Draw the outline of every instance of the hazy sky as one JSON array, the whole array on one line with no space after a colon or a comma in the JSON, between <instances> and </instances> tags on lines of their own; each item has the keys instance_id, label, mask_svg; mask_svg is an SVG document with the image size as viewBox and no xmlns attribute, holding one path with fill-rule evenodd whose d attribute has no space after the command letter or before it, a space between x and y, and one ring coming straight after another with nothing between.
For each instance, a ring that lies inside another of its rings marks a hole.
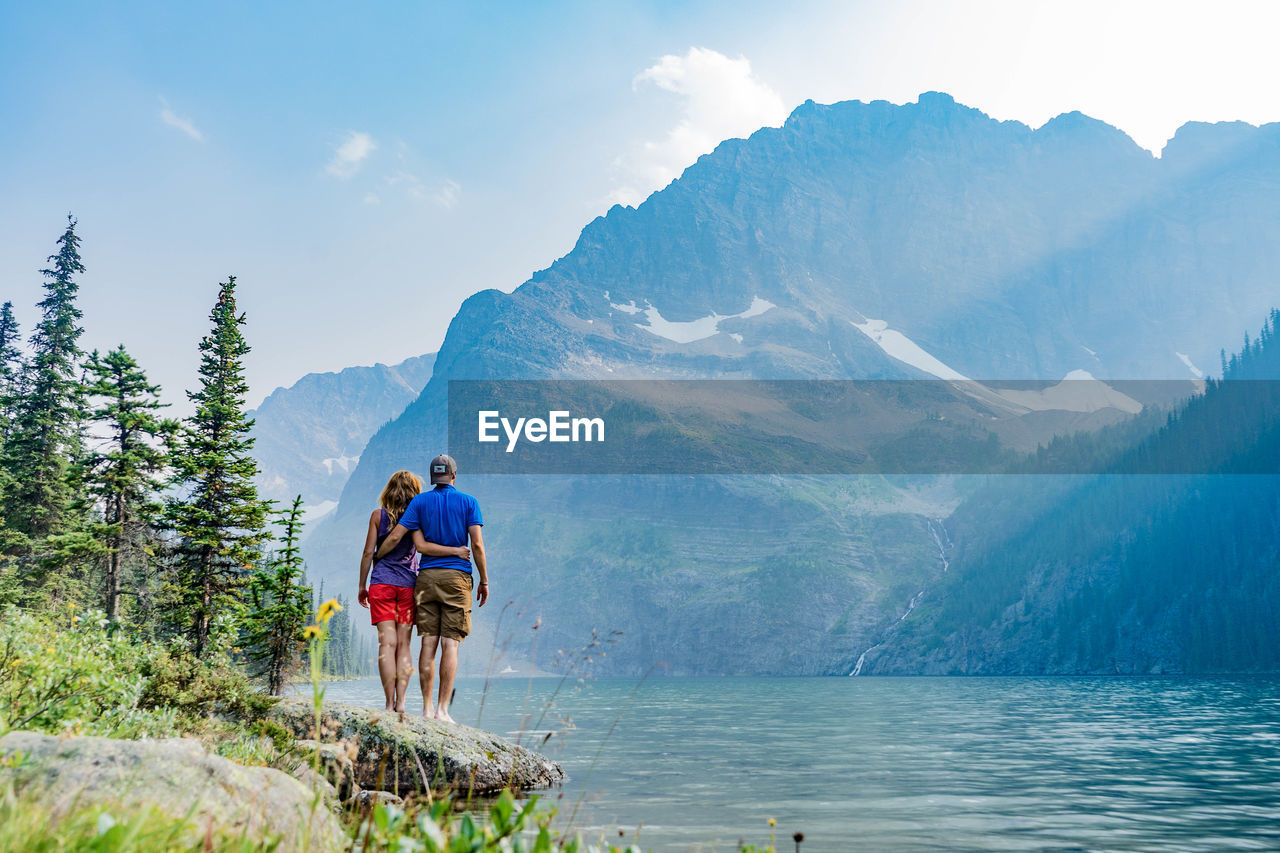
<instances>
[{"instance_id":1,"label":"hazy sky","mask_svg":"<svg viewBox=\"0 0 1280 853\"><path fill-rule=\"evenodd\" d=\"M636 203L722 139L776 123L804 99L913 101L921 91L941 90L996 117L1037 125L1074 108L1116 125L1156 153L1184 120L1280 120L1279 4L1268 2L824 2L734 3L210 3L2 3L0 13L0 298L13 300L26 334L34 322L42 268L69 211L78 216L87 271L81 282L88 348L124 343L177 406L195 378L196 348L220 280L234 273L249 321L251 402L309 372L397 360L437 349L461 300L482 288L512 289L571 249L581 228L615 202Z\"/></svg>"}]
</instances>

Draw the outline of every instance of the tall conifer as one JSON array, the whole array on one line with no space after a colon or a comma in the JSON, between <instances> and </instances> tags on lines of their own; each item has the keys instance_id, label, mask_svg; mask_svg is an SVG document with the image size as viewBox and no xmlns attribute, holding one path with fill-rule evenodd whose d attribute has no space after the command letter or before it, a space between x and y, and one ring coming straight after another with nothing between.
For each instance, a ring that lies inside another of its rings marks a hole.
<instances>
[{"instance_id":1,"label":"tall conifer","mask_svg":"<svg viewBox=\"0 0 1280 853\"><path fill-rule=\"evenodd\" d=\"M19 346L20 330L10 302L6 301L0 309L0 442L7 436L15 411L15 406L20 395L19 381L22 371L22 354Z\"/></svg>"},{"instance_id":2,"label":"tall conifer","mask_svg":"<svg viewBox=\"0 0 1280 853\"><path fill-rule=\"evenodd\" d=\"M127 568L139 558L146 560L149 536L160 509L156 497L163 484L161 477L169 461L168 443L178 430L178 422L157 416L157 411L166 405L159 401L160 387L151 383L122 345L102 356L95 350L88 359L86 393L95 404L88 417L103 430L96 438L100 442L87 456L85 467L89 490L101 503L108 549L102 595L106 617L115 620Z\"/></svg>"},{"instance_id":3,"label":"tall conifer","mask_svg":"<svg viewBox=\"0 0 1280 853\"><path fill-rule=\"evenodd\" d=\"M23 365L21 351L19 347L20 329L13 312L11 302L5 302L0 311L0 450L2 450L12 425L17 401L20 395L20 381ZM4 504L3 497L12 481L6 465L0 465L0 509ZM5 546L7 542L3 534L8 532L2 517L0 517L0 551L8 550Z\"/></svg>"},{"instance_id":4,"label":"tall conifer","mask_svg":"<svg viewBox=\"0 0 1280 853\"><path fill-rule=\"evenodd\" d=\"M68 480L70 460L79 457L82 404L82 388L78 374L81 353L78 347L81 313L75 304L78 287L74 276L85 271L78 250L80 241L75 232L76 221L69 216L66 230L58 240L59 252L49 257L53 267L43 270L45 297L38 305L43 315L31 338L31 359L24 372L21 395L16 399L13 420L4 448L4 465L12 480L4 496L4 513L8 526L34 540L57 530L73 497Z\"/></svg>"},{"instance_id":5,"label":"tall conifer","mask_svg":"<svg viewBox=\"0 0 1280 853\"><path fill-rule=\"evenodd\" d=\"M302 632L311 612L311 588L305 585L304 567L299 544L302 525L302 498L299 494L288 509L278 513L281 529L280 546L253 576L249 584L251 608L247 616L245 642L250 658L257 663L257 673L265 678L270 694L279 695L286 677L298 661L302 648Z\"/></svg>"},{"instance_id":6,"label":"tall conifer","mask_svg":"<svg viewBox=\"0 0 1280 853\"><path fill-rule=\"evenodd\" d=\"M249 569L259 556L258 548L264 539L266 504L258 498L253 482L258 466L251 454L253 439L248 435L253 422L245 418L244 403L248 389L241 361L250 350L241 333L244 316L236 312L234 276L220 285L219 295L210 315L214 328L199 344L201 389L187 394L196 408L185 424L174 461L175 481L183 494L169 503L167 518L179 537L175 553L179 616L188 624L196 656L204 655L213 618L221 613L239 610Z\"/></svg>"}]
</instances>

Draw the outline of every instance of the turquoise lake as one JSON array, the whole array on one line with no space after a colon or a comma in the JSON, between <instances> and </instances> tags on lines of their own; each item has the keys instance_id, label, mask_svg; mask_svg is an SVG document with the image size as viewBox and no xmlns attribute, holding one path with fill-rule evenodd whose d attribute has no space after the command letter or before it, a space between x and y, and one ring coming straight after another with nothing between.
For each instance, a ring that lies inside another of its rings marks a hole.
<instances>
[{"instance_id":1,"label":"turquoise lake","mask_svg":"<svg viewBox=\"0 0 1280 853\"><path fill-rule=\"evenodd\" d=\"M543 751L564 764L571 780L543 796L558 803L561 827L571 824L589 840L634 841L654 851L733 851L739 840L767 844L772 817L779 851L795 850L792 833L804 832L803 851L1028 850L1077 851L1280 850L1280 678L664 678L575 681L509 678L458 680L454 718L536 746L552 731ZM330 684L328 698L377 706L382 702L376 678ZM415 683L411 710L420 712Z\"/></svg>"}]
</instances>

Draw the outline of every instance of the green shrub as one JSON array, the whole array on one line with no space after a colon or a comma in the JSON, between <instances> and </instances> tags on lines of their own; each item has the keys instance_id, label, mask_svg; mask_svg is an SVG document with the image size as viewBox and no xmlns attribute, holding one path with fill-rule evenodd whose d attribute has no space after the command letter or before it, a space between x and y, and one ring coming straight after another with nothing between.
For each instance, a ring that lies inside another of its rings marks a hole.
<instances>
[{"instance_id":1,"label":"green shrub","mask_svg":"<svg viewBox=\"0 0 1280 853\"><path fill-rule=\"evenodd\" d=\"M142 707L174 709L185 718L201 718L223 713L245 721L260 720L276 700L257 691L242 667L232 657L236 634L234 619L214 619L203 657L196 657L186 638L179 637L156 649L145 660L142 666L145 684L141 700Z\"/></svg>"},{"instance_id":2,"label":"green shrub","mask_svg":"<svg viewBox=\"0 0 1280 853\"><path fill-rule=\"evenodd\" d=\"M144 685L140 703L146 708L172 708L186 715L207 716L216 713L226 713L251 720L260 719L272 703L272 699L256 690L242 669L226 655L215 653L203 659L196 658L189 650L178 643L162 650L143 665Z\"/></svg>"},{"instance_id":3,"label":"green shrub","mask_svg":"<svg viewBox=\"0 0 1280 853\"><path fill-rule=\"evenodd\" d=\"M354 850L366 853L381 851L400 853L554 853L641 853L638 847L619 848L608 844L600 846L584 843L579 837L557 838L550 827L556 813L554 809L539 808L537 796L532 796L520 806L510 793L504 791L490 806L488 815L478 818L468 813L456 814L450 797L438 799L418 809L379 804L357 828Z\"/></svg>"},{"instance_id":4,"label":"green shrub","mask_svg":"<svg viewBox=\"0 0 1280 853\"><path fill-rule=\"evenodd\" d=\"M140 701L147 685L143 669L152 647L132 637L108 630L107 621L100 612L88 612L81 618L72 607L60 614L34 614L11 607L0 616L0 733L17 728L58 734L66 732L117 737L137 737L170 733L174 723L173 711L143 708Z\"/></svg>"}]
</instances>

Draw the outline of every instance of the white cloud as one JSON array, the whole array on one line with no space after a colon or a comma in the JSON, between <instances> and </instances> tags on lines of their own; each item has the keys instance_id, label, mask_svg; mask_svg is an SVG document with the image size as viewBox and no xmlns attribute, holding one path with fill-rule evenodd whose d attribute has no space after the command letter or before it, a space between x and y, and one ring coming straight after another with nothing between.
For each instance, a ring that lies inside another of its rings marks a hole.
<instances>
[{"instance_id":1,"label":"white cloud","mask_svg":"<svg viewBox=\"0 0 1280 853\"><path fill-rule=\"evenodd\" d=\"M779 95L752 73L749 61L744 56L732 59L711 49L692 47L684 56L666 55L656 64L639 73L633 80L633 88L650 84L683 97L682 118L661 140L647 142L615 161L625 176L610 195L610 202L637 204L650 193L665 186L701 155L709 152L724 139L748 135L762 126L776 126L786 119L787 111Z\"/></svg>"},{"instance_id":2,"label":"white cloud","mask_svg":"<svg viewBox=\"0 0 1280 853\"><path fill-rule=\"evenodd\" d=\"M381 200L379 196L371 191L365 194L363 200L366 205L375 205L380 204Z\"/></svg>"},{"instance_id":3,"label":"white cloud","mask_svg":"<svg viewBox=\"0 0 1280 853\"><path fill-rule=\"evenodd\" d=\"M351 131L343 142L338 146L332 159L326 166L326 170L329 174L339 178L350 178L359 170L364 160L377 148L377 144L368 133Z\"/></svg>"},{"instance_id":4,"label":"white cloud","mask_svg":"<svg viewBox=\"0 0 1280 853\"><path fill-rule=\"evenodd\" d=\"M435 193L434 198L437 204L447 209L451 209L457 204L461 194L461 188L458 183L450 179L446 179L441 188Z\"/></svg>"},{"instance_id":5,"label":"white cloud","mask_svg":"<svg viewBox=\"0 0 1280 853\"><path fill-rule=\"evenodd\" d=\"M417 202L432 202L447 210L454 208L460 200L462 191L461 185L451 179L446 179L438 189L431 190L418 175L402 169L384 178L385 184L390 187L403 186L405 194Z\"/></svg>"},{"instance_id":6,"label":"white cloud","mask_svg":"<svg viewBox=\"0 0 1280 853\"><path fill-rule=\"evenodd\" d=\"M204 141L203 133L195 126L191 120L177 115L172 111L166 99L161 95L160 100L162 108L159 114L161 119L165 124L175 128L194 140L200 142Z\"/></svg>"}]
</instances>

